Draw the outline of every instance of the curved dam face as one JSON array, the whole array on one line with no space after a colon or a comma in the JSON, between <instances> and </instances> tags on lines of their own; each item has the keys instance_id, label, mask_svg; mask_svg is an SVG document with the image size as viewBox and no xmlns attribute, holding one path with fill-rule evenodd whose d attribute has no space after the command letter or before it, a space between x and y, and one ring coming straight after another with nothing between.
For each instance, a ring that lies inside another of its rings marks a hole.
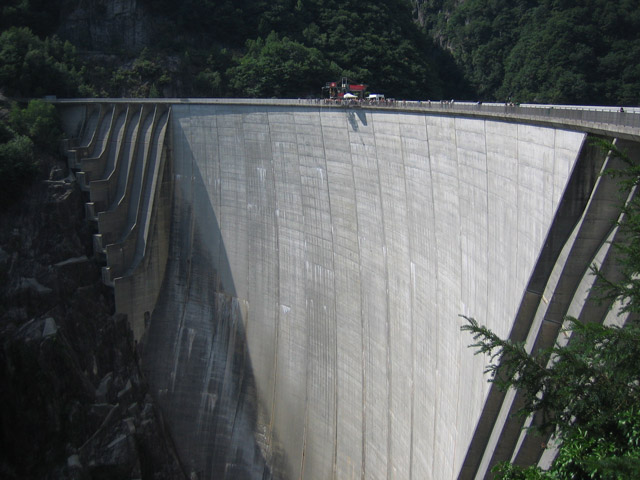
<instances>
[{"instance_id":1,"label":"curved dam face","mask_svg":"<svg viewBox=\"0 0 640 480\"><path fill-rule=\"evenodd\" d=\"M103 281L114 286L117 313L126 313L141 348L142 365L152 393L159 403L187 474L193 479L480 479L501 459L530 464L539 461L541 440L521 433L522 419L515 421L519 395L493 390L483 374L488 359L474 354L460 314L474 317L498 334L537 348L554 342L566 314L588 321L604 321L609 306L595 306L588 266L593 262L614 271L608 240L617 241L613 224L620 214L615 180L597 174L616 163L590 144L585 133L560 128L563 121L597 134L621 134L616 143L640 159L634 116L625 125L612 125L622 114L477 106L394 109L342 107L284 101L214 100L58 102L69 135L69 162L89 197L87 217L98 224L94 242L96 255L104 260Z\"/></svg>"},{"instance_id":2,"label":"curved dam face","mask_svg":"<svg viewBox=\"0 0 640 480\"><path fill-rule=\"evenodd\" d=\"M459 474L489 391L483 372L486 360L468 348L471 338L460 332L460 314L472 315L504 337L510 333L584 144L585 134L549 128L488 120L372 110L238 105L177 105L172 106L168 137L172 170L173 195L166 274L144 338L144 366L154 395L160 401L185 468L203 478L453 479Z\"/></svg>"}]
</instances>

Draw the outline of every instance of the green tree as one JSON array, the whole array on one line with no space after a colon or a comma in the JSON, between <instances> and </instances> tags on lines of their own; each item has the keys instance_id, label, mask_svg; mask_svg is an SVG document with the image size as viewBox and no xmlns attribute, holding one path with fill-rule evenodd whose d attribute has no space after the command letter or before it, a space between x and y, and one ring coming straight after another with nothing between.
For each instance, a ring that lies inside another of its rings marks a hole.
<instances>
[{"instance_id":1,"label":"green tree","mask_svg":"<svg viewBox=\"0 0 640 480\"><path fill-rule=\"evenodd\" d=\"M622 311L633 314L623 328L598 324L585 324L567 317L569 341L564 347L559 345L533 352L527 352L524 343L502 339L472 318L466 317L467 322L461 329L471 333L475 341L471 346L476 349L476 353L489 355L491 361L486 370L492 382L503 391L513 387L522 394L523 404L520 414L526 416L535 415L535 426L529 428L552 434L560 445L558 453L550 469L544 472L536 466L523 468L503 462L494 469L500 479L632 479L640 472L640 324L637 320L640 309L640 246L640 202L635 198L623 207L624 215L619 227L627 236L628 242L614 244L619 253L618 263L622 274L621 281L610 281L594 266L591 271L602 280L600 294L603 301L622 301ZM622 191L629 192L630 187L640 184L640 166L610 144L613 154L624 158L630 166L623 172L608 172L621 178Z\"/></svg>"},{"instance_id":2,"label":"green tree","mask_svg":"<svg viewBox=\"0 0 640 480\"><path fill-rule=\"evenodd\" d=\"M13 128L18 134L27 136L42 150L51 153L55 153L58 147L58 143L62 134L60 123L55 107L51 104L39 99L30 100L26 108L20 108L16 103L12 108L10 114L10 121Z\"/></svg>"},{"instance_id":3,"label":"green tree","mask_svg":"<svg viewBox=\"0 0 640 480\"><path fill-rule=\"evenodd\" d=\"M353 0L340 1L298 0L274 0L261 18L259 31L264 38L270 31L275 31L300 44L318 49L327 60L338 66L338 73L333 78L325 74L314 81L316 92L326 82L344 76L369 85L370 90L385 94L390 97L413 99L441 98L449 84L460 84L460 82L450 82L445 85L441 79L445 76L454 77L457 68L449 63L446 73L440 62L439 51L413 21L409 2L402 0L390 0L383 2L369 2L364 9L362 4Z\"/></svg>"},{"instance_id":4,"label":"green tree","mask_svg":"<svg viewBox=\"0 0 640 480\"><path fill-rule=\"evenodd\" d=\"M462 329L471 333L476 341L472 346L480 353L489 354L493 361L487 369L492 381L501 389L515 388L523 394L524 404L520 414L528 416L536 413L538 422L534 428L547 433L553 433L562 446L550 472L542 472L536 467L530 467L523 472L516 466L500 465L497 470L502 472L500 478L508 479L529 478L567 479L574 478L609 478L607 472L616 471L624 465L628 468L640 468L640 326L635 323L622 328L597 324L584 324L572 319L567 331L571 333L571 341L564 347L557 346L529 354L522 344L502 339L470 317Z\"/></svg>"},{"instance_id":5,"label":"green tree","mask_svg":"<svg viewBox=\"0 0 640 480\"><path fill-rule=\"evenodd\" d=\"M516 101L591 104L637 104L640 100L640 38L637 33L640 28L640 10L634 0L580 0L572 1L550 0L464 0L419 0L419 15L430 35L443 47L451 51L456 62L482 99L503 101L510 97Z\"/></svg>"},{"instance_id":6,"label":"green tree","mask_svg":"<svg viewBox=\"0 0 640 480\"><path fill-rule=\"evenodd\" d=\"M22 135L16 135L8 141L0 144L0 181L2 184L0 191L0 210L13 203L20 195L25 186L29 184L38 170L38 163L35 158L33 142L26 136Z\"/></svg>"},{"instance_id":7,"label":"green tree","mask_svg":"<svg viewBox=\"0 0 640 480\"><path fill-rule=\"evenodd\" d=\"M0 119L0 181L2 185L0 192L0 208L5 208L15 202L37 175L39 168L38 156L44 153L55 154L61 134L60 122L55 109L53 105L38 99L32 99L24 109L15 103L12 107L6 119Z\"/></svg>"},{"instance_id":8,"label":"green tree","mask_svg":"<svg viewBox=\"0 0 640 480\"><path fill-rule=\"evenodd\" d=\"M113 71L107 88L117 96L140 98L160 96L160 88L171 82L168 72L164 70L160 56L157 52L153 52L146 47L129 65L119 67Z\"/></svg>"},{"instance_id":9,"label":"green tree","mask_svg":"<svg viewBox=\"0 0 640 480\"><path fill-rule=\"evenodd\" d=\"M67 42L62 42L54 37L41 40L26 27L21 28L13 27L0 33L0 87L7 95L20 97L41 96L49 94L68 97L77 95L82 83L82 74L74 65L75 49Z\"/></svg>"},{"instance_id":10,"label":"green tree","mask_svg":"<svg viewBox=\"0 0 640 480\"><path fill-rule=\"evenodd\" d=\"M198 97L222 97L230 95L230 87L227 72L233 64L232 55L227 49L214 47L206 51L192 51L188 57L189 59L188 63L193 73L190 77L193 81L192 88L192 95Z\"/></svg>"},{"instance_id":11,"label":"green tree","mask_svg":"<svg viewBox=\"0 0 640 480\"><path fill-rule=\"evenodd\" d=\"M543 6L530 12L528 24L522 31L519 39L505 60L505 75L503 85L498 91L501 97L506 98L512 92L515 101L570 104L587 103L594 95L596 87L590 80L597 68L597 51L601 49L598 29L592 21L589 9L585 7L577 7L560 11L547 12Z\"/></svg>"},{"instance_id":12,"label":"green tree","mask_svg":"<svg viewBox=\"0 0 640 480\"><path fill-rule=\"evenodd\" d=\"M259 39L247 42L247 54L242 57L238 65L230 70L227 75L231 80L232 87L237 94L250 97L260 97L273 96L283 98L304 97L308 95L317 95L321 86L320 79L331 78L337 74L338 70L337 66L326 59L319 50L307 47L286 37L280 38L277 33L271 32L265 40Z\"/></svg>"}]
</instances>

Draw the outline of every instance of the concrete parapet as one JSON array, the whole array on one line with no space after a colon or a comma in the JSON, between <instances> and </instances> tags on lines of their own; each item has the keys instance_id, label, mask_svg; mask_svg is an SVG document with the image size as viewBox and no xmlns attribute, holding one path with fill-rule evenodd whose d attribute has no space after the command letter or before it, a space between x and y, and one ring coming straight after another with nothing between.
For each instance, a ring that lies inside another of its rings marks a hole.
<instances>
[{"instance_id":1,"label":"concrete parapet","mask_svg":"<svg viewBox=\"0 0 640 480\"><path fill-rule=\"evenodd\" d=\"M417 100L393 100L386 102L362 102L313 99L200 98L196 99L180 98L167 99L136 99L136 103L156 104L207 105L248 105L301 107L346 110L356 111L362 108L402 112L419 112L425 114L443 115L460 117L489 118L500 121L531 124L621 138L633 141L640 141L640 107L627 106L621 111L620 107L600 106L526 104L513 105L501 103ZM98 102L94 99L56 100L59 105L70 106L86 103L90 104ZM120 103L129 103L130 99L104 99L99 102Z\"/></svg>"}]
</instances>

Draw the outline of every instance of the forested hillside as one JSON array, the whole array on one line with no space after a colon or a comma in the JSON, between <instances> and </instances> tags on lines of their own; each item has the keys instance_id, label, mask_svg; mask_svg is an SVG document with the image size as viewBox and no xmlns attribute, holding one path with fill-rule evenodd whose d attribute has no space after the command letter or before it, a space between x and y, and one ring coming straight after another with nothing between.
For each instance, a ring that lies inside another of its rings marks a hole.
<instances>
[{"instance_id":1,"label":"forested hillside","mask_svg":"<svg viewBox=\"0 0 640 480\"><path fill-rule=\"evenodd\" d=\"M9 96L49 93L65 96L80 94L122 96L203 96L294 97L319 96L323 85L344 76L369 85L372 90L403 98L439 98L463 91L461 77L451 62L413 20L411 6L407 0L371 1L365 6L357 1L279 0L268 2L261 0L227 1L193 0L125 1L129 8L114 13L106 1L82 2L53 0L45 5L54 22L45 23L37 12L38 0L9 0L10 6L3 7L2 32L0 39L0 82ZM53 84L37 85L37 81L52 74L56 80ZM51 4L59 5L57 17Z\"/></svg>"},{"instance_id":2,"label":"forested hillside","mask_svg":"<svg viewBox=\"0 0 640 480\"><path fill-rule=\"evenodd\" d=\"M389 97L412 99L436 99L447 98L498 101L606 104L639 104L640 97L640 10L635 0L372 0L368 2L305 0L134 0L81 2L76 0L5 0L0 19L0 88L9 96L174 96L301 97L318 96L324 83L345 76Z\"/></svg>"},{"instance_id":3,"label":"forested hillside","mask_svg":"<svg viewBox=\"0 0 640 480\"><path fill-rule=\"evenodd\" d=\"M637 104L640 100L640 5L634 0L416 0L421 21L428 33L444 48L452 52L456 62L481 99L502 101L510 98L518 102L559 103L564 104Z\"/></svg>"}]
</instances>

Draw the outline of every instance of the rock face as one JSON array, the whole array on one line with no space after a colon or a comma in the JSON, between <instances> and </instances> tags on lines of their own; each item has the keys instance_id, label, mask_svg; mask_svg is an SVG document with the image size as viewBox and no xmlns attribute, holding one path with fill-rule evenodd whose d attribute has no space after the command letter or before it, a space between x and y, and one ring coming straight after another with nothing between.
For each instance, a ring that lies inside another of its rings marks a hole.
<instances>
[{"instance_id":1,"label":"rock face","mask_svg":"<svg viewBox=\"0 0 640 480\"><path fill-rule=\"evenodd\" d=\"M111 51L115 49L121 49L127 51L138 51L150 43L150 20L137 0L95 0L87 2L66 2L65 10L61 16L60 36L71 41L75 45L80 45L85 50Z\"/></svg>"},{"instance_id":2,"label":"rock face","mask_svg":"<svg viewBox=\"0 0 640 480\"><path fill-rule=\"evenodd\" d=\"M0 478L115 478L178 479L184 476L139 371L136 350L126 318L113 315L113 292L101 284L100 265L91 258L91 230L84 220L82 193L62 163L50 158L42 163L49 179L37 181L17 204L0 214L0 405Z\"/></svg>"}]
</instances>

